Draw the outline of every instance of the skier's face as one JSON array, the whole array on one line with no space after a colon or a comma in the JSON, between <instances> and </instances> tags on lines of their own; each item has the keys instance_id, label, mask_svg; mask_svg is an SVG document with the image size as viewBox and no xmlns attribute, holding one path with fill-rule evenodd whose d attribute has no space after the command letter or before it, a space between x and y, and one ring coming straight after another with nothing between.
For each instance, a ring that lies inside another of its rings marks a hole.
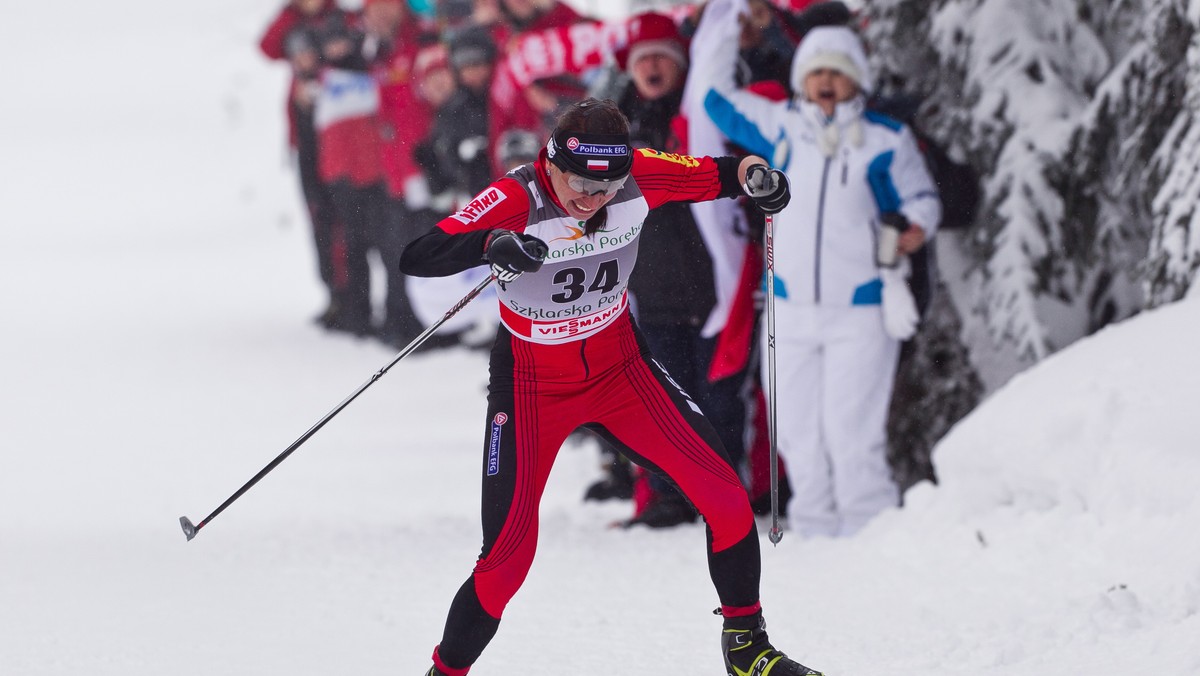
<instances>
[{"instance_id":1,"label":"skier's face","mask_svg":"<svg viewBox=\"0 0 1200 676\"><path fill-rule=\"evenodd\" d=\"M837 70L821 68L811 71L804 79L804 91L806 99L817 104L827 116L832 116L838 103L854 98L858 92L858 87L854 80Z\"/></svg>"}]
</instances>

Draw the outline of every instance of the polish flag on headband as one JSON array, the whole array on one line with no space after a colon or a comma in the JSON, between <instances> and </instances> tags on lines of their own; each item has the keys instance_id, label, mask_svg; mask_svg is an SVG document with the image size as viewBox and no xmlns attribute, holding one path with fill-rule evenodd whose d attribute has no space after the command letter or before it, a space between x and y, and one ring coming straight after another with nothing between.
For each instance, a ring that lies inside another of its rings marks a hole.
<instances>
[{"instance_id":1,"label":"polish flag on headband","mask_svg":"<svg viewBox=\"0 0 1200 676\"><path fill-rule=\"evenodd\" d=\"M587 160L587 170L604 171L609 169L609 160Z\"/></svg>"}]
</instances>

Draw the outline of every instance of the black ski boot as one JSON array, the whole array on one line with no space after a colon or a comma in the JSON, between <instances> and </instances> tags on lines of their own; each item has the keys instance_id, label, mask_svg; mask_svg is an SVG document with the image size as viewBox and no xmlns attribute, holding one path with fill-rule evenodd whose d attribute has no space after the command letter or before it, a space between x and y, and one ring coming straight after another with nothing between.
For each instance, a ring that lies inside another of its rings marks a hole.
<instances>
[{"instance_id":1,"label":"black ski boot","mask_svg":"<svg viewBox=\"0 0 1200 676\"><path fill-rule=\"evenodd\" d=\"M698 518L698 513L689 501L679 492L674 488L669 486L655 492L641 513L625 522L626 527L640 524L657 529L669 528L683 524L694 523Z\"/></svg>"},{"instance_id":2,"label":"black ski boot","mask_svg":"<svg viewBox=\"0 0 1200 676\"><path fill-rule=\"evenodd\" d=\"M727 676L822 676L821 673L792 660L771 645L765 630L765 623L761 611L751 616L725 618L722 638L722 648Z\"/></svg>"},{"instance_id":3,"label":"black ski boot","mask_svg":"<svg viewBox=\"0 0 1200 676\"><path fill-rule=\"evenodd\" d=\"M601 467L605 474L604 478L590 485L585 492L584 501L592 500L603 501L612 499L623 500L633 499L635 479L629 461L617 452L604 448L602 452L603 463Z\"/></svg>"}]
</instances>

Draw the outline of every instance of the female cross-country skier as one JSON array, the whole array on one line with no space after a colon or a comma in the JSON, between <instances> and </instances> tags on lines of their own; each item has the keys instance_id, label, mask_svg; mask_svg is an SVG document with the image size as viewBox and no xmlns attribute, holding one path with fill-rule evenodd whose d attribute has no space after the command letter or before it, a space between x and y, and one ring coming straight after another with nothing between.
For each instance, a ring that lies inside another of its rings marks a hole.
<instances>
[{"instance_id":1,"label":"female cross-country skier","mask_svg":"<svg viewBox=\"0 0 1200 676\"><path fill-rule=\"evenodd\" d=\"M613 102L589 99L567 108L536 162L516 168L484 190L472 202L408 246L399 262L406 275L443 276L488 263L497 279L501 326L491 354L482 497L483 549L472 574L455 596L428 676L464 676L495 634L504 610L530 570L537 541L539 502L558 450L571 431L585 425L641 465L669 477L695 505L707 524L708 565L724 618L722 647L729 676L795 676L819 674L781 654L767 639L759 598L760 561L759 538L747 495L712 426L651 355L630 312L625 290L637 256L639 235L648 210L671 201L701 201L748 194L763 211L778 212L791 198L786 179L758 157L690 157L631 147L628 122Z\"/></svg>"}]
</instances>

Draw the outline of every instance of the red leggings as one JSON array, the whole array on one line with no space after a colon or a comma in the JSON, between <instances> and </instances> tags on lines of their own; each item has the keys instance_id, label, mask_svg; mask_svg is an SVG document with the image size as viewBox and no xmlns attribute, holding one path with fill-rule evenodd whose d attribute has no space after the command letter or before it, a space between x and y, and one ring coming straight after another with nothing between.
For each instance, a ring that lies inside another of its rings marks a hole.
<instances>
[{"instance_id":1,"label":"red leggings","mask_svg":"<svg viewBox=\"0 0 1200 676\"><path fill-rule=\"evenodd\" d=\"M574 429L583 426L595 431L637 463L668 476L693 503L707 524L710 574L723 606L730 608L757 607L760 563L757 532L747 495L716 434L695 403L671 379L648 352L642 337L627 313L609 327L588 339L559 345L534 344L502 333L492 351L483 470L483 550L471 578L465 583L453 602L443 639L434 656L440 668L459 670L471 666L494 634L505 606L522 584L532 564L537 543L539 503L559 448Z\"/></svg>"}]
</instances>

